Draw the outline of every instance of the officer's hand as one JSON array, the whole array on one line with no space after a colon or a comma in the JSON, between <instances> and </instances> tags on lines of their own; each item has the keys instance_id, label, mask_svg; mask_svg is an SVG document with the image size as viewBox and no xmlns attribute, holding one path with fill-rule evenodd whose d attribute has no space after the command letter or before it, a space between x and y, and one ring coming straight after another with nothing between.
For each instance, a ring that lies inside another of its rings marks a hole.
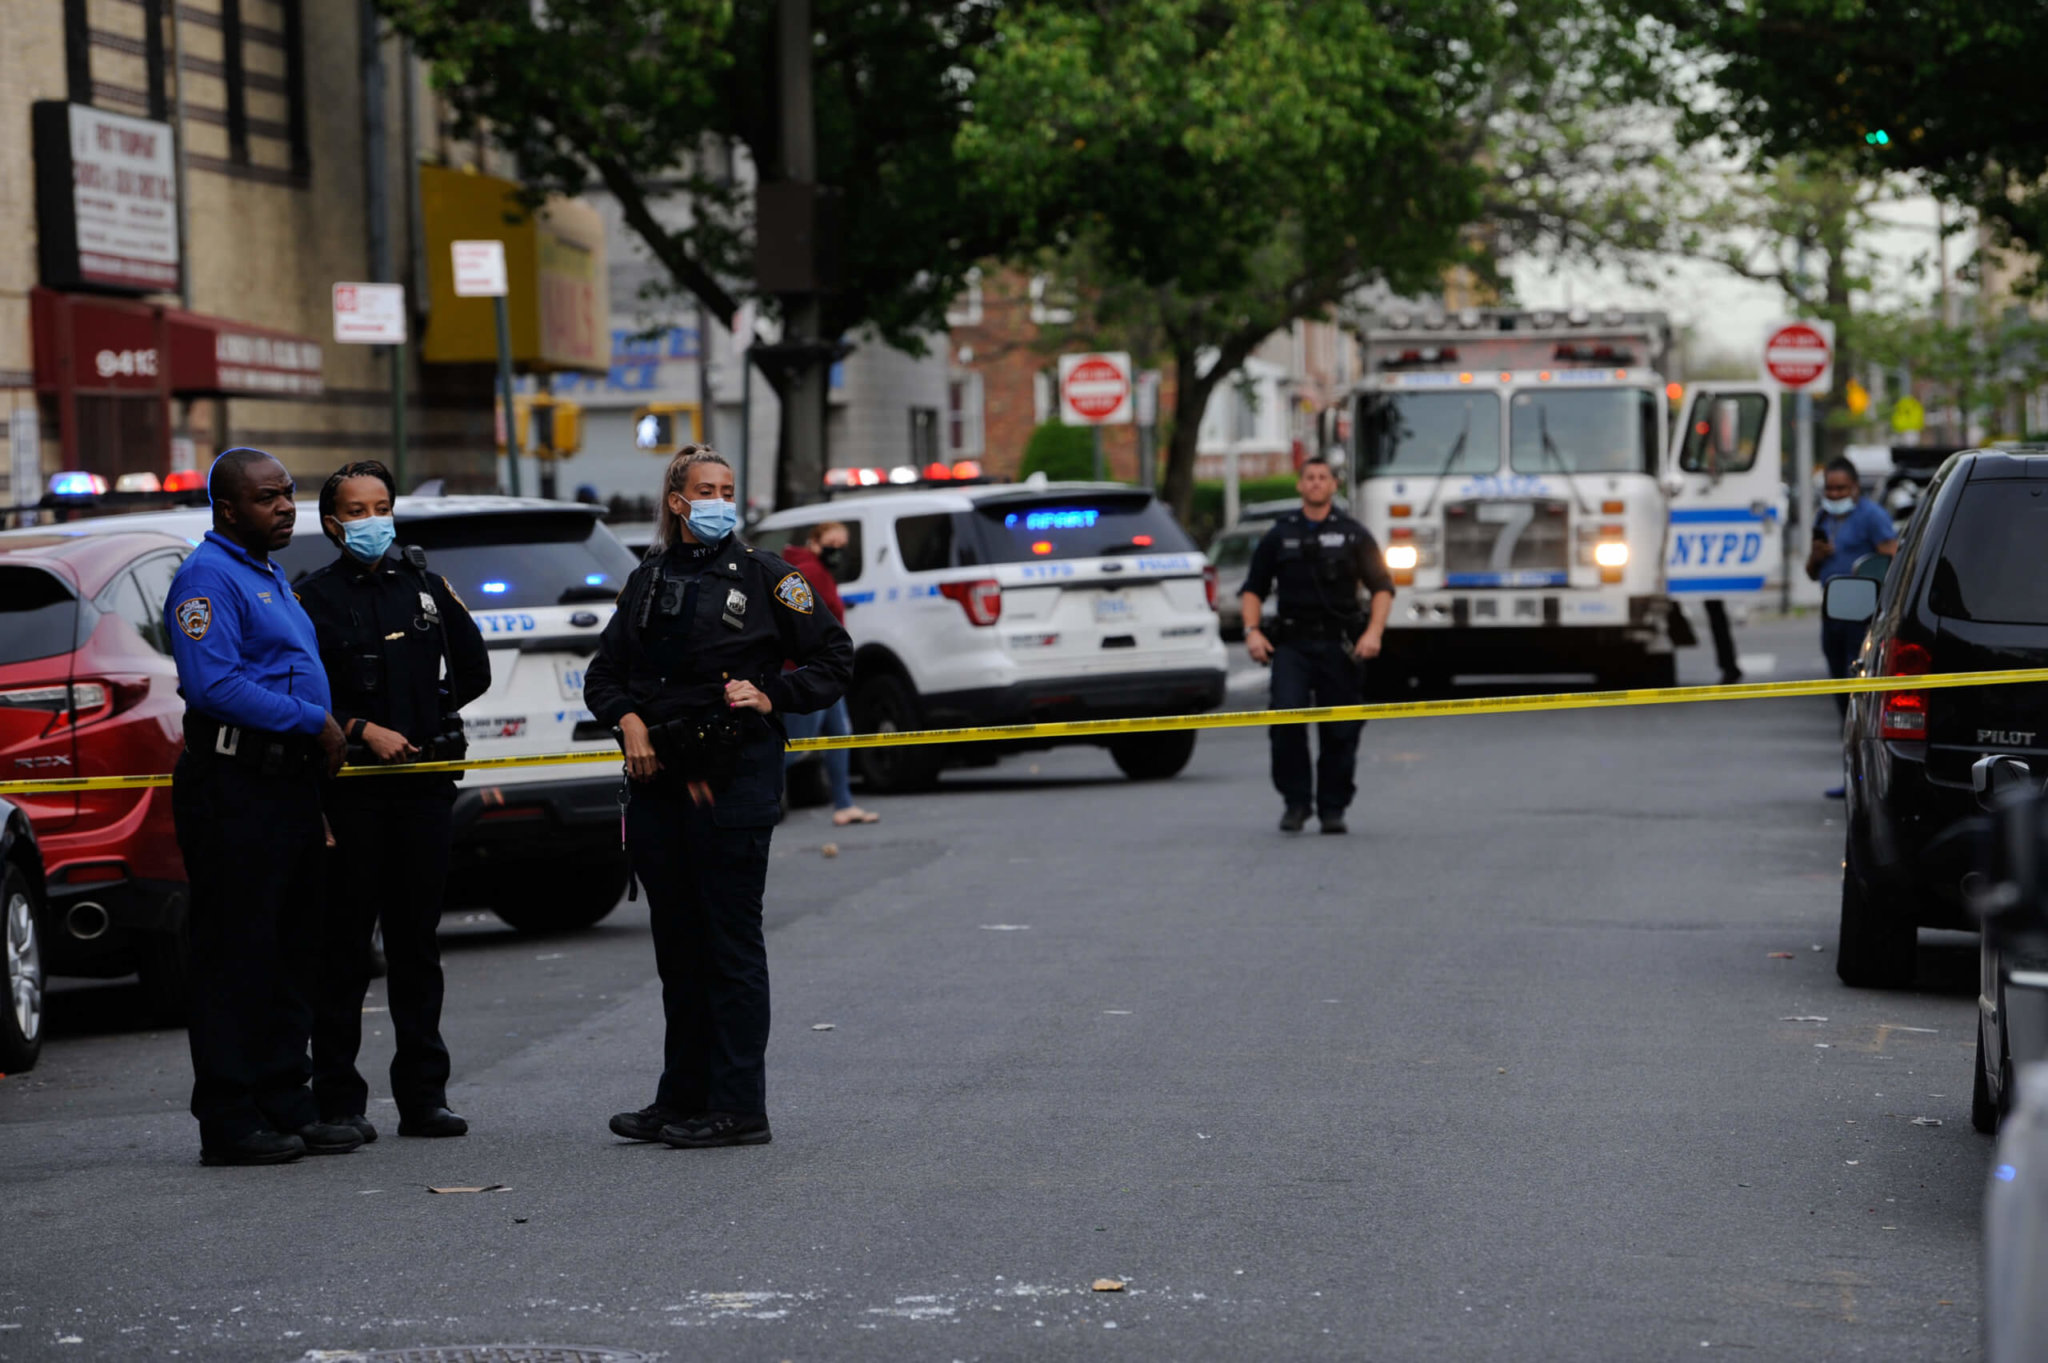
<instances>
[{"instance_id":1,"label":"officer's hand","mask_svg":"<svg viewBox=\"0 0 2048 1363\"><path fill-rule=\"evenodd\" d=\"M325 814L322 815L324 846L330 850L338 844Z\"/></svg>"},{"instance_id":2,"label":"officer's hand","mask_svg":"<svg viewBox=\"0 0 2048 1363\"><path fill-rule=\"evenodd\" d=\"M699 781L688 782L688 790L693 804L700 806L710 806L715 804L715 794L707 782Z\"/></svg>"},{"instance_id":3,"label":"officer's hand","mask_svg":"<svg viewBox=\"0 0 2048 1363\"><path fill-rule=\"evenodd\" d=\"M736 680L726 683L726 696L731 708L751 708L763 714L771 713L773 706L769 698L751 683L743 680Z\"/></svg>"},{"instance_id":4,"label":"officer's hand","mask_svg":"<svg viewBox=\"0 0 2048 1363\"><path fill-rule=\"evenodd\" d=\"M420 750L399 732L367 722L362 728L362 738L374 756L381 762L389 762L416 757Z\"/></svg>"},{"instance_id":5,"label":"officer's hand","mask_svg":"<svg viewBox=\"0 0 2048 1363\"><path fill-rule=\"evenodd\" d=\"M620 722L622 746L629 778L636 781L649 781L662 766L649 737L647 727L637 715L627 714Z\"/></svg>"},{"instance_id":6,"label":"officer's hand","mask_svg":"<svg viewBox=\"0 0 2048 1363\"><path fill-rule=\"evenodd\" d=\"M1375 659L1382 652L1382 639L1379 633L1369 629L1358 640L1353 650L1356 657L1361 661Z\"/></svg>"},{"instance_id":7,"label":"officer's hand","mask_svg":"<svg viewBox=\"0 0 2048 1363\"><path fill-rule=\"evenodd\" d=\"M1273 655L1273 646L1263 631L1254 627L1246 633L1246 645L1248 654L1256 664L1265 665L1269 663Z\"/></svg>"},{"instance_id":8,"label":"officer's hand","mask_svg":"<svg viewBox=\"0 0 2048 1363\"><path fill-rule=\"evenodd\" d=\"M332 776L340 771L346 759L347 751L347 741L344 732L330 712L325 718L324 726L316 738L327 763L327 775Z\"/></svg>"}]
</instances>

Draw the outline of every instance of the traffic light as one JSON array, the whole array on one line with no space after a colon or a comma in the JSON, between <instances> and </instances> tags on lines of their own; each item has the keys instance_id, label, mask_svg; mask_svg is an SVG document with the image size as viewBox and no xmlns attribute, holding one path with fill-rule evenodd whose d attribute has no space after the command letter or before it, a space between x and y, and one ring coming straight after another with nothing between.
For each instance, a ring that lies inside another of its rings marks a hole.
<instances>
[{"instance_id":1,"label":"traffic light","mask_svg":"<svg viewBox=\"0 0 2048 1363\"><path fill-rule=\"evenodd\" d=\"M1884 128L1865 133L1864 139L1868 145L1879 146L1889 145L1891 138Z\"/></svg>"},{"instance_id":2,"label":"traffic light","mask_svg":"<svg viewBox=\"0 0 2048 1363\"><path fill-rule=\"evenodd\" d=\"M702 443L702 416L699 403L654 403L636 409L634 415L633 438L635 448L648 453L665 456L674 454L683 443Z\"/></svg>"},{"instance_id":3,"label":"traffic light","mask_svg":"<svg viewBox=\"0 0 2048 1363\"><path fill-rule=\"evenodd\" d=\"M553 397L549 394L539 394L523 401L530 412L533 441L532 450L536 457L547 459L568 458L580 450L581 404ZM523 437L526 423L523 419L521 423Z\"/></svg>"}]
</instances>

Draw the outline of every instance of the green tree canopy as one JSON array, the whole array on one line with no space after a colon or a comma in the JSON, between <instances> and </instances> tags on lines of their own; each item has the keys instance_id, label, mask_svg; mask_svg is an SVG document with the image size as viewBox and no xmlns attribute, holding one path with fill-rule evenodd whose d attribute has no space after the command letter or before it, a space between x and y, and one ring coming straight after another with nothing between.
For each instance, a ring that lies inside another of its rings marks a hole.
<instances>
[{"instance_id":1,"label":"green tree canopy","mask_svg":"<svg viewBox=\"0 0 2048 1363\"><path fill-rule=\"evenodd\" d=\"M752 279L752 195L732 175L731 147L740 146L771 176L778 163L775 0L379 0L380 11L417 46L466 133L486 136L516 156L523 183L535 196L605 188L675 284L729 320ZM870 326L891 343L918 353L975 260L1009 247L967 180L955 172L954 141L967 107L966 59L993 37L997 0L813 0L818 182L841 191L837 253L841 286L824 300L824 335L838 336Z\"/></svg>"},{"instance_id":2,"label":"green tree canopy","mask_svg":"<svg viewBox=\"0 0 2048 1363\"><path fill-rule=\"evenodd\" d=\"M1695 0L1622 0L1627 8L1668 28L1677 49L1702 65L1720 95L1694 104L1685 122L1692 136L1725 135L1774 159L1804 153L1853 156L1872 178L1885 170L1917 172L1935 194L1973 205L2004 242L2039 252L2048 247L2048 97L2042 84L2042 53L2048 50L2048 0L1753 0L1740 4L1699 3Z\"/></svg>"},{"instance_id":3,"label":"green tree canopy","mask_svg":"<svg viewBox=\"0 0 2048 1363\"><path fill-rule=\"evenodd\" d=\"M1263 338L1295 318L1319 315L1367 281L1425 289L1460 252L1459 233L1477 209L1479 172L1453 155L1455 98L1473 58L1469 19L1486 8L1441 2L1390 13L1349 0L1126 0L1116 5L1024 0L1000 17L997 40L978 55L973 114L959 135L960 156L1001 211L1056 257L1081 294L1095 335L1123 328L1155 336L1176 371L1175 405L1164 491L1181 515L1189 511L1199 421L1210 392Z\"/></svg>"}]
</instances>

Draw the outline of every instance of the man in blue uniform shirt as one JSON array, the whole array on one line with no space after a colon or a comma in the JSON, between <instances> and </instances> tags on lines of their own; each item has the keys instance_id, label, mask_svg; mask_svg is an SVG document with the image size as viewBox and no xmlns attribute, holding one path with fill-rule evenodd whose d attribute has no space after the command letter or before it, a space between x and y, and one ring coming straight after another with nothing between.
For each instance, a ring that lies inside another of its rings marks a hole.
<instances>
[{"instance_id":1,"label":"man in blue uniform shirt","mask_svg":"<svg viewBox=\"0 0 2048 1363\"><path fill-rule=\"evenodd\" d=\"M1860 560L1872 554L1893 557L1898 549L1897 532L1890 517L1877 503L1862 496L1859 474L1851 460L1837 457L1824 470L1823 500L1817 516L1806 569L1808 577L1824 584L1832 578L1852 573ZM1823 653L1831 678L1846 678L1851 663L1860 650L1867 626L1861 624L1821 619ZM1846 713L1847 695L1835 696L1839 713ZM1828 798L1842 798L1844 791L1838 786L1826 792Z\"/></svg>"},{"instance_id":2,"label":"man in blue uniform shirt","mask_svg":"<svg viewBox=\"0 0 2048 1363\"><path fill-rule=\"evenodd\" d=\"M269 553L290 543L295 519L292 478L268 453L240 447L222 453L208 475L214 527L180 567L167 599L165 620L186 704L184 749L173 774L173 812L190 888L192 1112L199 1121L204 1164L267 1164L355 1149L363 1139L351 1126L321 1123L309 1088L310 982L318 942L319 882L324 844L318 782L340 768L347 747L330 709L329 690L312 625Z\"/></svg>"}]
</instances>

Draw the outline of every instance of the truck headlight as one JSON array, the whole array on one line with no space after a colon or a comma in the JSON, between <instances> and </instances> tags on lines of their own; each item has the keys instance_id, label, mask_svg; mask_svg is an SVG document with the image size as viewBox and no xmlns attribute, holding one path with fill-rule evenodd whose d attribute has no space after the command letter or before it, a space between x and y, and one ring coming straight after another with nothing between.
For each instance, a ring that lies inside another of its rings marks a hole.
<instances>
[{"instance_id":1,"label":"truck headlight","mask_svg":"<svg viewBox=\"0 0 2048 1363\"><path fill-rule=\"evenodd\" d=\"M1414 544L1396 544L1387 548L1384 555L1385 565L1392 571L1413 571L1419 563L1419 550Z\"/></svg>"},{"instance_id":2,"label":"truck headlight","mask_svg":"<svg viewBox=\"0 0 2048 1363\"><path fill-rule=\"evenodd\" d=\"M1629 559L1629 550L1626 542L1614 541L1603 541L1596 546L1594 553L1595 562L1603 568L1620 568L1625 566Z\"/></svg>"}]
</instances>

